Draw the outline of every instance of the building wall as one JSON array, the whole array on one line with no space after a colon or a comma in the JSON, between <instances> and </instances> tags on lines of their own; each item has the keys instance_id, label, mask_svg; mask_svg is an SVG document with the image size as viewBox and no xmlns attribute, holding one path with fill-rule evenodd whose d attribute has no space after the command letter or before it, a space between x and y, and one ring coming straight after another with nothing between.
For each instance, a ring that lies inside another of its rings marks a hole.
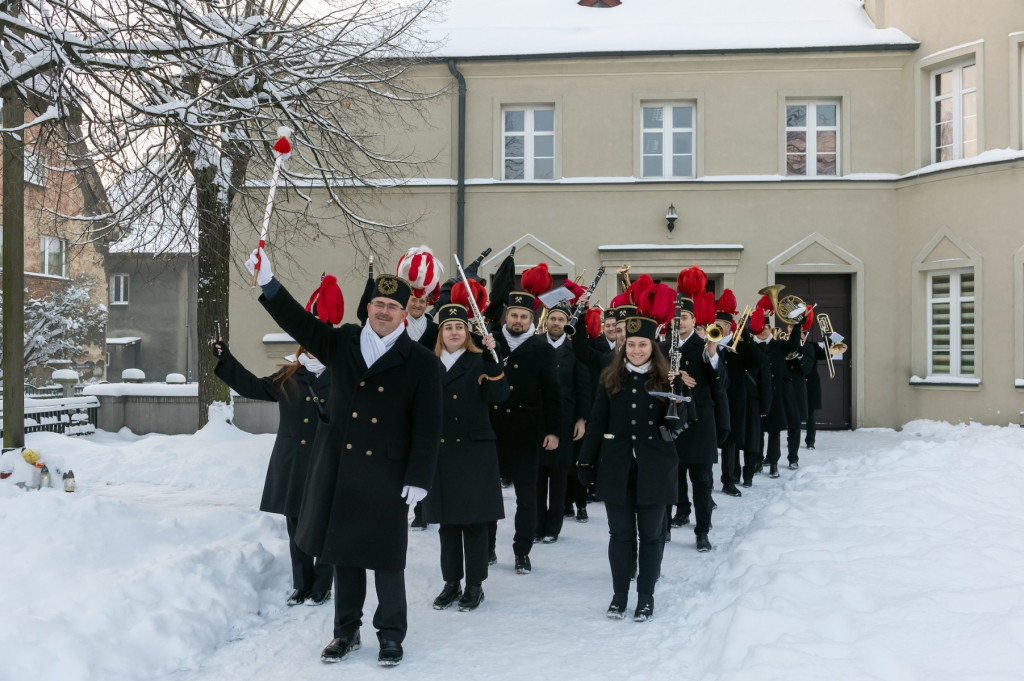
<instances>
[{"instance_id":1,"label":"building wall","mask_svg":"<svg viewBox=\"0 0 1024 681\"><path fill-rule=\"evenodd\" d=\"M695 263L734 289L741 305L755 303L758 289L782 273L839 273L851 276L853 329L837 329L851 341L853 424L896 427L916 417L994 423L1018 422L1024 394L1012 379L1024 379L1024 235L1015 207L1024 178L1024 162L1018 158L915 174L929 163L929 70L969 54L981 65L980 149L1021 148L1018 87L1014 89L1014 62L1019 59L1024 20L1019 2L996 2L983 13L962 11L963 3L877 2L867 8L922 42L918 51L635 57L458 63L467 81L467 171L465 260L491 246L493 267L504 249L515 242L520 267L543 260L569 276L631 262L634 276L644 271L667 278ZM910 385L912 377L926 375L925 277L949 249L954 260L977 263L978 386ZM431 106L427 128L409 136L409 148L441 155L422 175L447 181L381 194L384 216L420 214L415 229L375 255L392 267L403 248L427 242L447 264L455 244L454 164L457 101L453 90L445 107ZM696 179L639 182L639 103L659 99L697 102ZM785 103L790 97L831 98L840 101L841 179L783 179ZM556 105L556 181L530 183L500 181L501 106L516 104ZM365 264L344 247L291 245L286 250L299 266L279 276L302 301L323 269L341 271L349 322L364 281ZM240 280L232 293L233 345L242 360L269 371L273 365L261 337L277 330ZM614 276L606 276L595 298L605 304L615 292ZM433 64L422 71L433 84L443 79L446 67ZM681 216L670 234L664 216L671 203Z\"/></svg>"}]
</instances>

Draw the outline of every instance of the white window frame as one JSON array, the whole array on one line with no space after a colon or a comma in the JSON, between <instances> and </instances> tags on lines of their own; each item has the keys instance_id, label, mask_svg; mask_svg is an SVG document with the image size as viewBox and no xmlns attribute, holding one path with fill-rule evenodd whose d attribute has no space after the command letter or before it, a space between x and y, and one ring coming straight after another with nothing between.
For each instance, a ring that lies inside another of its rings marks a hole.
<instances>
[{"instance_id":1,"label":"white window frame","mask_svg":"<svg viewBox=\"0 0 1024 681\"><path fill-rule=\"evenodd\" d=\"M697 171L697 102L684 100L682 101L641 101L639 115L640 122L639 127L640 140L638 146L640 151L639 168L639 178L646 180L685 178L695 178ZM670 110L675 107L688 107L691 111L691 127L674 127ZM645 154L644 134L660 131L662 137L661 154ZM644 128L644 110L648 108L662 108L662 128ZM644 159L652 156L661 156L662 170L660 175L644 175ZM677 153L674 144L674 133L690 133L690 150L688 154ZM685 175L674 175L674 158L680 155L690 155L690 173Z\"/></svg>"},{"instance_id":2,"label":"white window frame","mask_svg":"<svg viewBox=\"0 0 1024 681\"><path fill-rule=\"evenodd\" d=\"M53 236L40 236L40 273L51 276L66 277L67 267L67 244L66 240ZM55 242L59 245L60 261L60 272L54 272L50 271L49 261L50 245Z\"/></svg>"},{"instance_id":3,"label":"white window frame","mask_svg":"<svg viewBox=\"0 0 1024 681\"><path fill-rule=\"evenodd\" d=\"M24 181L33 185L42 186L46 186L46 169L44 164L42 158L27 147L24 154Z\"/></svg>"},{"instance_id":4,"label":"white window frame","mask_svg":"<svg viewBox=\"0 0 1024 681\"><path fill-rule=\"evenodd\" d=\"M927 312L926 316L927 338L927 369L929 377L978 378L978 331L979 327L977 289L977 274L973 267L956 269L937 270L928 272L926 284L926 298ZM933 312L933 304L944 302L948 303L950 312L949 329L950 344L949 349L950 356L949 373L934 373ZM974 369L969 375L962 372L962 336L963 326L961 318L961 303L970 301L975 304L975 316L973 325L975 341L974 352ZM950 276L950 290L948 298L938 298L933 295L933 281L936 276ZM962 296L961 276L970 273L974 278L974 293L969 296Z\"/></svg>"},{"instance_id":5,"label":"white window frame","mask_svg":"<svg viewBox=\"0 0 1024 681\"><path fill-rule=\"evenodd\" d=\"M977 86L981 73L977 60L969 59L931 70L929 74L930 109L929 118L930 125L928 138L932 163L939 162L939 145L936 137L938 125L936 107L941 100L948 99L952 100L952 144L953 158L943 160L957 160L976 156L980 151L981 111L980 91ZM963 130L963 98L969 94L973 94L975 102L975 152L969 156L965 156ZM938 95L936 84L938 77L945 73L952 73L952 91L946 95ZM967 88L963 87L963 68L974 67L975 86Z\"/></svg>"},{"instance_id":6,"label":"white window frame","mask_svg":"<svg viewBox=\"0 0 1024 681\"><path fill-rule=\"evenodd\" d=\"M130 299L130 278L128 274L113 274L110 280L110 305L117 305L128 306Z\"/></svg>"},{"instance_id":7,"label":"white window frame","mask_svg":"<svg viewBox=\"0 0 1024 681\"><path fill-rule=\"evenodd\" d=\"M538 104L536 105L505 105L501 107L501 152L500 175L502 181L532 181L545 182L554 181L558 176L558 148L557 143L558 121L556 108L555 104ZM506 178L506 140L510 137L524 137L523 178ZM540 136L551 137L552 141L552 156L542 158L550 158L552 165L552 177L536 179L535 174L535 138ZM514 111L524 111L524 130L510 132L505 129L505 113ZM534 114L539 111L551 111L553 121L553 131L535 131L534 126Z\"/></svg>"},{"instance_id":8,"label":"white window frame","mask_svg":"<svg viewBox=\"0 0 1024 681\"><path fill-rule=\"evenodd\" d=\"M837 99L797 99L785 101L783 128L784 156L782 166L787 177L838 177L842 175L842 110L841 101ZM835 133L835 174L818 175L817 154L817 139L819 131L831 131ZM789 174L788 157L788 133L792 132L805 132L805 146L804 155L806 157L805 174ZM836 107L835 126L818 126L817 121L817 108L820 105ZM805 126L788 126L788 110L790 106L806 106Z\"/></svg>"}]
</instances>

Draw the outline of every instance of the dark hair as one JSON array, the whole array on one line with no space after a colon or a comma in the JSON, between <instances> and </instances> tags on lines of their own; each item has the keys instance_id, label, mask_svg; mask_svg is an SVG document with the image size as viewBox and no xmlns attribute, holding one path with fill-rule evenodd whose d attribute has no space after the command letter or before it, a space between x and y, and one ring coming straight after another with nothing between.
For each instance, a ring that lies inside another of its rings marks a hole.
<instances>
[{"instance_id":1,"label":"dark hair","mask_svg":"<svg viewBox=\"0 0 1024 681\"><path fill-rule=\"evenodd\" d=\"M273 378L274 382L282 384L293 376L301 366L298 357L307 351L300 345L295 352L295 361L282 367Z\"/></svg>"},{"instance_id":2,"label":"dark hair","mask_svg":"<svg viewBox=\"0 0 1024 681\"><path fill-rule=\"evenodd\" d=\"M657 343L652 342L652 352L650 358L651 364L644 387L649 391L667 392L669 387L668 378L669 366ZM600 374L601 383L610 395L615 395L621 390L628 372L625 366L625 351L624 347L614 351L613 361Z\"/></svg>"}]
</instances>

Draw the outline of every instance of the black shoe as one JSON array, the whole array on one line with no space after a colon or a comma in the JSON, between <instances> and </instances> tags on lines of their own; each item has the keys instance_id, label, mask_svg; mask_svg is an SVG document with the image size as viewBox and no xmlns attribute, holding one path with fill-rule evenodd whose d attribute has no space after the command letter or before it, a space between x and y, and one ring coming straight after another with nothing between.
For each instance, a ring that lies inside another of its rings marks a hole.
<instances>
[{"instance_id":1,"label":"black shoe","mask_svg":"<svg viewBox=\"0 0 1024 681\"><path fill-rule=\"evenodd\" d=\"M547 544L554 543L558 541L558 535L557 534L553 535L547 535L542 538L542 543Z\"/></svg>"},{"instance_id":2,"label":"black shoe","mask_svg":"<svg viewBox=\"0 0 1024 681\"><path fill-rule=\"evenodd\" d=\"M794 470L798 469L800 464L796 461L792 461L790 462L789 463L789 469Z\"/></svg>"},{"instance_id":3,"label":"black shoe","mask_svg":"<svg viewBox=\"0 0 1024 681\"><path fill-rule=\"evenodd\" d=\"M689 514L680 514L678 513L672 518L670 523L671 527L681 527L690 524L690 518Z\"/></svg>"},{"instance_id":4,"label":"black shoe","mask_svg":"<svg viewBox=\"0 0 1024 681\"><path fill-rule=\"evenodd\" d=\"M325 663L332 663L341 661L347 658L350 653L360 648L361 644L359 630L356 630L347 636L333 639L325 648L322 652L321 661Z\"/></svg>"},{"instance_id":5,"label":"black shoe","mask_svg":"<svg viewBox=\"0 0 1024 681\"><path fill-rule=\"evenodd\" d=\"M427 529L428 524L421 519L415 517L410 524L410 530L415 530L422 531Z\"/></svg>"},{"instance_id":6,"label":"black shoe","mask_svg":"<svg viewBox=\"0 0 1024 681\"><path fill-rule=\"evenodd\" d=\"M304 590L295 589L288 598L286 602L288 606L294 606L302 604L310 595L308 591Z\"/></svg>"},{"instance_id":7,"label":"black shoe","mask_svg":"<svg viewBox=\"0 0 1024 681\"><path fill-rule=\"evenodd\" d=\"M710 542L706 533L696 535L696 547L699 552L706 552L712 550L712 545Z\"/></svg>"},{"instance_id":8,"label":"black shoe","mask_svg":"<svg viewBox=\"0 0 1024 681\"><path fill-rule=\"evenodd\" d=\"M628 603L628 598L627 594L620 594L618 593L613 595L611 602L606 612L606 616L611 619L621 620L625 617L625 613Z\"/></svg>"},{"instance_id":9,"label":"black shoe","mask_svg":"<svg viewBox=\"0 0 1024 681\"><path fill-rule=\"evenodd\" d=\"M724 484L722 491L726 494L733 497L741 497L742 495L741 491L734 484L730 483L725 485Z\"/></svg>"},{"instance_id":10,"label":"black shoe","mask_svg":"<svg viewBox=\"0 0 1024 681\"><path fill-rule=\"evenodd\" d=\"M571 518L575 515L572 509L568 508L564 510L563 515L564 518Z\"/></svg>"},{"instance_id":11,"label":"black shoe","mask_svg":"<svg viewBox=\"0 0 1024 681\"><path fill-rule=\"evenodd\" d=\"M501 487L506 489L510 487L512 483L511 479L502 477L500 480Z\"/></svg>"},{"instance_id":12,"label":"black shoe","mask_svg":"<svg viewBox=\"0 0 1024 681\"><path fill-rule=\"evenodd\" d=\"M638 594L638 602L634 614L634 621L639 622L645 622L652 619L654 610L653 596L649 594L641 594Z\"/></svg>"},{"instance_id":13,"label":"black shoe","mask_svg":"<svg viewBox=\"0 0 1024 681\"><path fill-rule=\"evenodd\" d=\"M377 634L380 644L380 649L378 657L378 663L380 666L391 667L396 666L403 660L403 652L401 644L395 641L383 638L379 632Z\"/></svg>"},{"instance_id":14,"label":"black shoe","mask_svg":"<svg viewBox=\"0 0 1024 681\"><path fill-rule=\"evenodd\" d=\"M489 553L488 561L488 565L496 565L498 561L496 554L496 551L492 549Z\"/></svg>"},{"instance_id":15,"label":"black shoe","mask_svg":"<svg viewBox=\"0 0 1024 681\"><path fill-rule=\"evenodd\" d=\"M464 612L471 611L477 608L484 600L484 593L480 584L467 584L466 590L458 602L458 612Z\"/></svg>"},{"instance_id":16,"label":"black shoe","mask_svg":"<svg viewBox=\"0 0 1024 681\"><path fill-rule=\"evenodd\" d=\"M521 575L530 573L532 569L530 559L528 555L516 555L514 566L515 574Z\"/></svg>"},{"instance_id":17,"label":"black shoe","mask_svg":"<svg viewBox=\"0 0 1024 681\"><path fill-rule=\"evenodd\" d=\"M779 473L777 464L773 463L770 467L769 474L769 478L779 478Z\"/></svg>"},{"instance_id":18,"label":"black shoe","mask_svg":"<svg viewBox=\"0 0 1024 681\"><path fill-rule=\"evenodd\" d=\"M331 598L331 590L329 589L324 591L312 591L306 600L305 604L309 606L315 606L322 605Z\"/></svg>"},{"instance_id":19,"label":"black shoe","mask_svg":"<svg viewBox=\"0 0 1024 681\"><path fill-rule=\"evenodd\" d=\"M711 509L712 511L717 509L717 503L712 500L711 505Z\"/></svg>"},{"instance_id":20,"label":"black shoe","mask_svg":"<svg viewBox=\"0 0 1024 681\"><path fill-rule=\"evenodd\" d=\"M534 544L538 544L542 542L544 536L539 534L534 537L533 542Z\"/></svg>"},{"instance_id":21,"label":"black shoe","mask_svg":"<svg viewBox=\"0 0 1024 681\"><path fill-rule=\"evenodd\" d=\"M808 442L807 441L806 446L808 450L814 450L815 448L815 444L812 442Z\"/></svg>"},{"instance_id":22,"label":"black shoe","mask_svg":"<svg viewBox=\"0 0 1024 681\"><path fill-rule=\"evenodd\" d=\"M587 523L589 519L588 513L586 509L580 509L576 515L576 521L580 523Z\"/></svg>"},{"instance_id":23,"label":"black shoe","mask_svg":"<svg viewBox=\"0 0 1024 681\"><path fill-rule=\"evenodd\" d=\"M764 470L764 465L763 463L759 463L755 468L755 474L762 474Z\"/></svg>"},{"instance_id":24,"label":"black shoe","mask_svg":"<svg viewBox=\"0 0 1024 681\"><path fill-rule=\"evenodd\" d=\"M741 484L743 487L748 488L752 487L752 479L750 479L744 478Z\"/></svg>"},{"instance_id":25,"label":"black shoe","mask_svg":"<svg viewBox=\"0 0 1024 681\"><path fill-rule=\"evenodd\" d=\"M440 594L433 600L433 608L436 610L442 610L447 608L460 599L463 593L459 582L446 582Z\"/></svg>"}]
</instances>

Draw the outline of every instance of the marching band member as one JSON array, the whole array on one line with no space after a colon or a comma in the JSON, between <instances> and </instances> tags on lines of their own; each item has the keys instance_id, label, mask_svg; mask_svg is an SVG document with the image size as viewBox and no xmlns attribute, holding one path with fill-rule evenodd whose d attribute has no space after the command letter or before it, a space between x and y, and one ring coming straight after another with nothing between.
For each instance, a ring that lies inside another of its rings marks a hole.
<instances>
[{"instance_id":1,"label":"marching band member","mask_svg":"<svg viewBox=\"0 0 1024 681\"><path fill-rule=\"evenodd\" d=\"M387 273L376 278L367 307L368 322L362 327L350 323L334 329L307 314L275 277L263 249L256 250L245 265L253 273L258 258L262 259L257 278L263 292L260 301L281 327L325 364L332 380L328 403L330 428L310 468L296 535L298 547L335 566L335 598L334 637L320 655L323 662L337 662L361 647L360 630L366 593L366 570L373 570L378 605L372 621L380 644L378 664L391 667L403 661L402 643L408 630L404 569L408 544L407 507L425 498L435 469L442 424L441 378L438 358L408 337L403 328L411 288L406 280Z\"/></svg>"},{"instance_id":2,"label":"marching band member","mask_svg":"<svg viewBox=\"0 0 1024 681\"><path fill-rule=\"evenodd\" d=\"M261 511L285 515L292 571L293 590L286 605L319 605L330 599L333 576L333 567L301 549L296 543L295 538L307 474L313 454L318 427L323 420L331 385L330 376L321 362L300 346L296 352L294 361L271 376L258 378L250 372L231 354L225 341L219 337L212 346L219 361L214 370L215 375L242 396L250 399L277 402L279 411L279 426L269 463L260 507ZM322 321L333 326L341 322L344 311L343 297L334 275L326 275L306 306L307 310Z\"/></svg>"},{"instance_id":3,"label":"marching band member","mask_svg":"<svg viewBox=\"0 0 1024 681\"><path fill-rule=\"evenodd\" d=\"M462 302L468 302L464 284L452 288L452 302L441 307L438 312L440 331L435 350L444 368L442 383L444 412L441 444L433 486L423 503L425 521L439 523L441 573L446 584L433 603L434 609L445 609L457 601L459 611L475 610L484 599L482 584L488 573L488 523L504 517L497 451L488 413L490 405L505 401L509 395L509 387L500 364L494 363L492 352L482 352L470 333L470 314ZM488 351L495 349L495 339L489 334L480 340ZM464 576L466 581L465 592L460 585ZM478 308L486 308L485 301Z\"/></svg>"},{"instance_id":4,"label":"marching band member","mask_svg":"<svg viewBox=\"0 0 1024 681\"><path fill-rule=\"evenodd\" d=\"M614 353L612 363L601 373L601 381L580 454L579 477L584 487L596 482L597 492L605 503L609 529L608 555L612 578L613 597L607 611L608 618L623 619L627 608L629 585L633 570L637 567L637 603L633 618L641 623L653 617L655 584L660 573L665 541L665 507L676 500L679 460L672 442L664 440L660 431L665 410L664 398L652 396L651 391L668 392L668 362L655 344L657 321L644 317L626 318L624 353Z\"/></svg>"},{"instance_id":5,"label":"marching band member","mask_svg":"<svg viewBox=\"0 0 1024 681\"><path fill-rule=\"evenodd\" d=\"M541 334L536 336L534 322L535 296L525 291L511 291L507 300L504 324L496 338L511 393L506 401L492 406L491 422L497 436L497 445L502 477L510 478L514 486L516 499L515 528L513 543L515 574L525 575L532 571L530 554L537 526L537 481L541 450L552 451L558 448L561 423L560 390L557 383L554 350ZM489 525L489 562L496 563L497 521Z\"/></svg>"}]
</instances>

